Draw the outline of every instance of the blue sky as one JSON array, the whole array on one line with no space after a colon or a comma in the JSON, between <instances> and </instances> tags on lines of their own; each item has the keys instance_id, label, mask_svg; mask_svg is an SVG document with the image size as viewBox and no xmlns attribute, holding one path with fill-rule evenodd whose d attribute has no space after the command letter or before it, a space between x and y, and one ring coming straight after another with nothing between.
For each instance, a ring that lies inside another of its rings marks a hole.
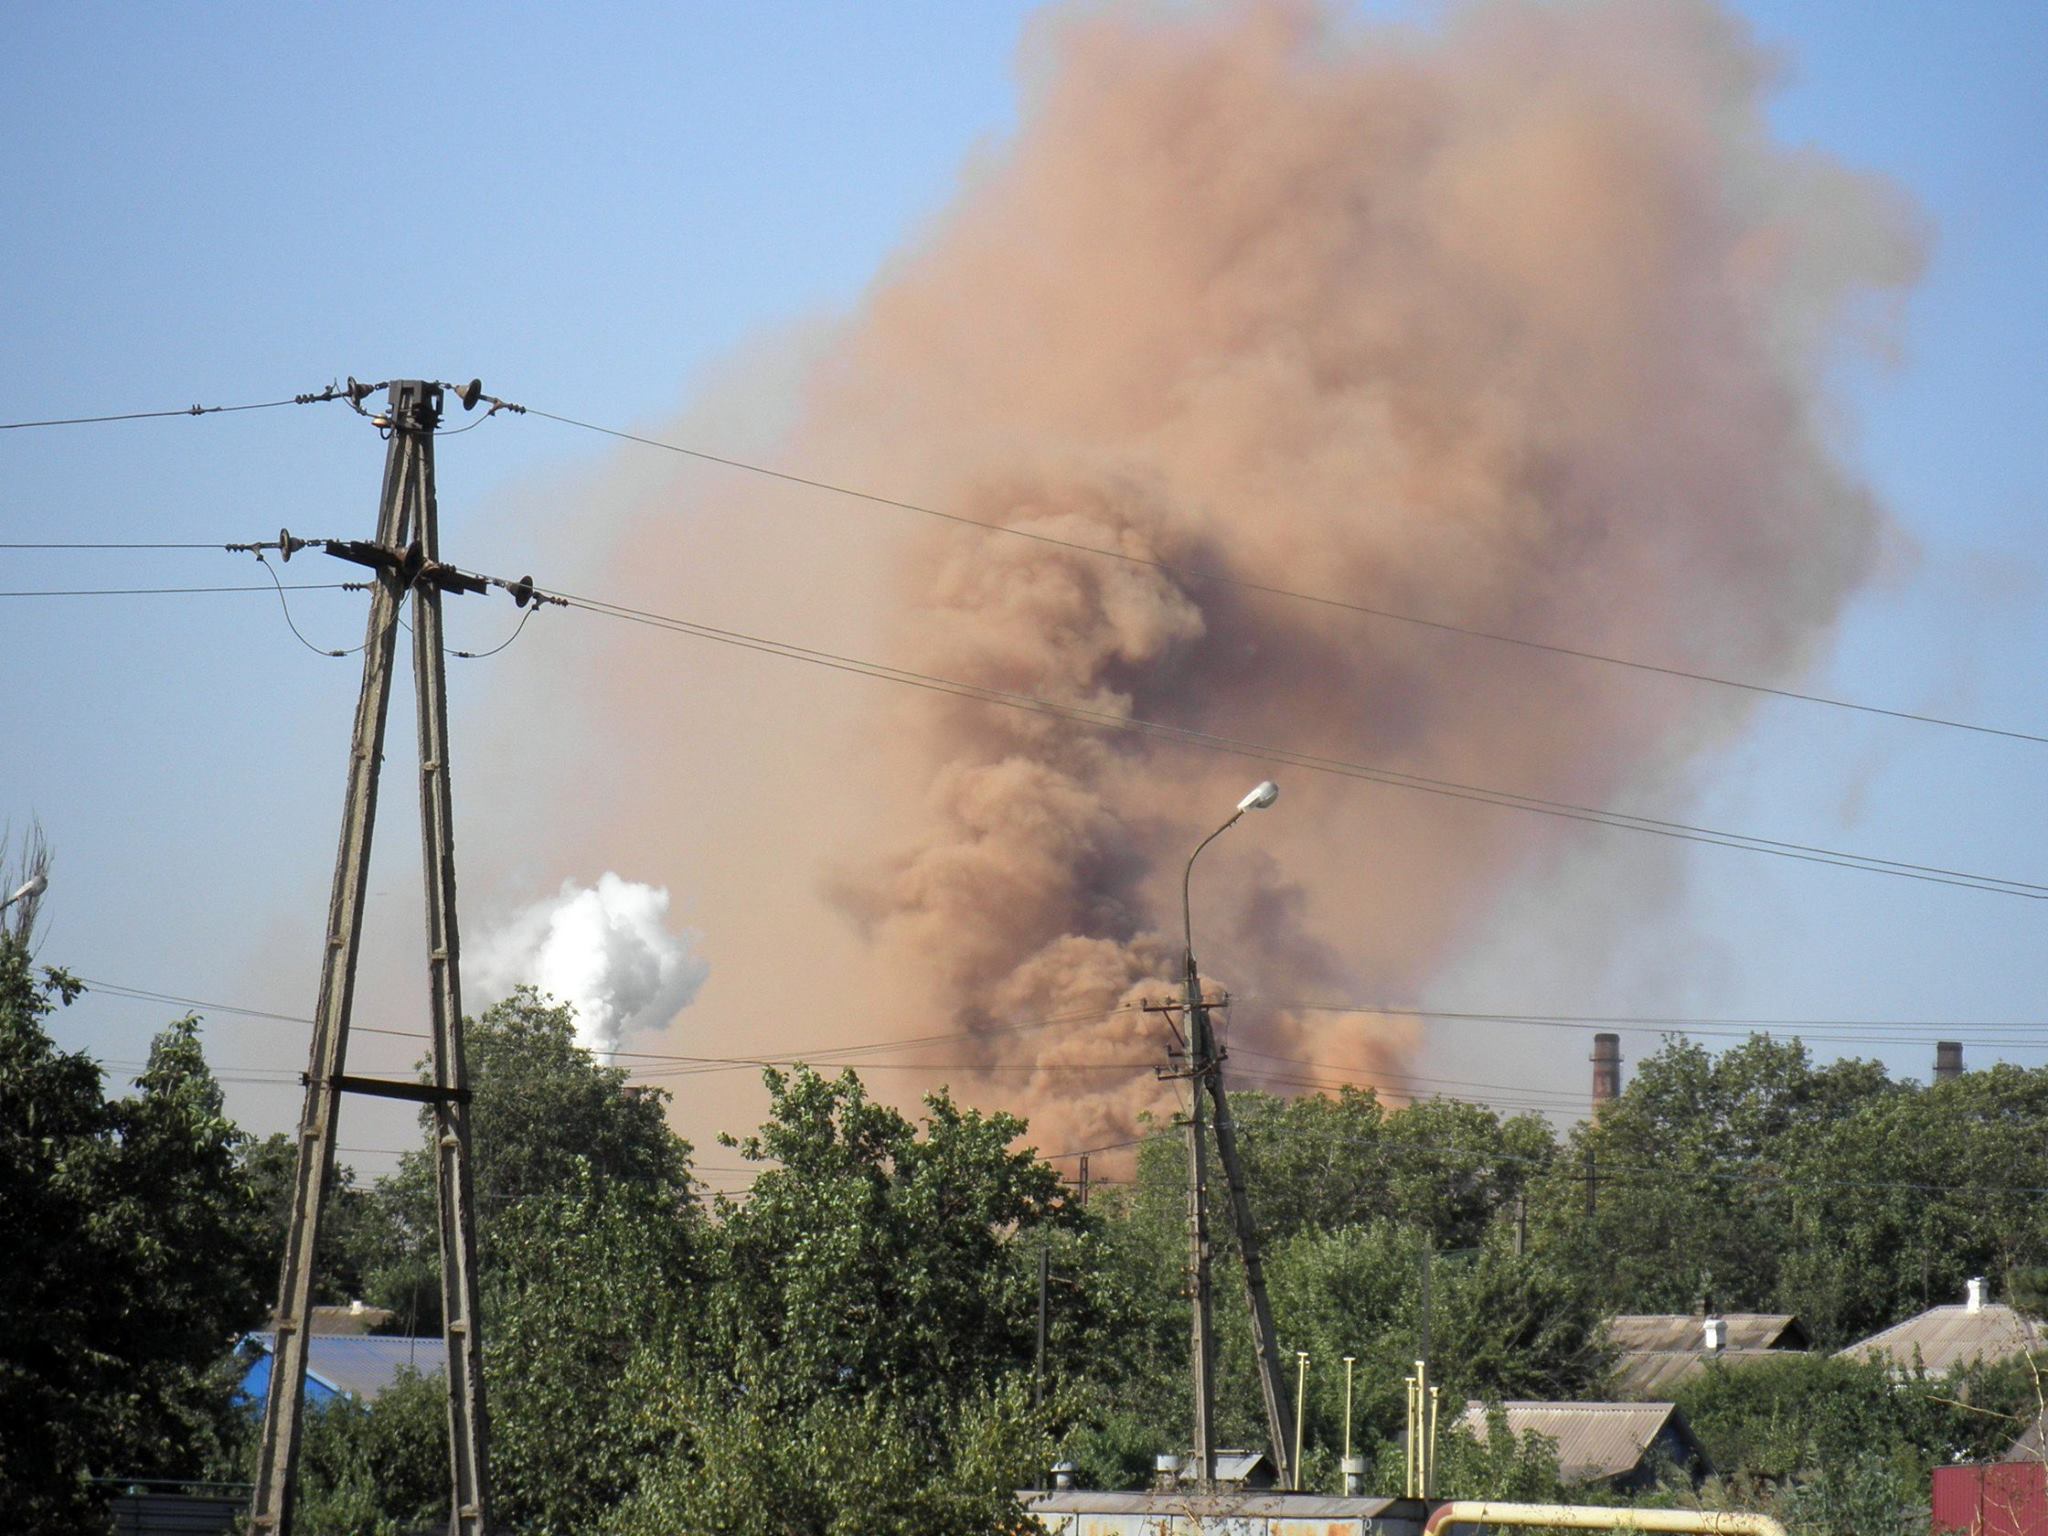
<instances>
[{"instance_id":1,"label":"blue sky","mask_svg":"<svg viewBox=\"0 0 2048 1536\"><path fill-rule=\"evenodd\" d=\"M612 425L659 427L705 397L754 340L843 312L1013 120L1015 53L1028 4L439 7L406 15L338 7L11 7L0 94L8 236L0 246L9 366L0 377L0 421L277 398L347 375L481 376L492 391ZM1774 119L1782 137L1892 178L1921 210L1933 254L1903 316L1898 360L1845 372L1839 435L1906 535L1891 569L1854 604L1811 689L2048 734L2048 473L2048 317L2039 264L2048 243L2048 11L2032 4L1751 4L1738 7L1785 63ZM59 852L42 955L90 977L294 1014L309 1012L356 668L302 650L264 596L0 600L12 727L0 743L0 816L40 820ZM2039 904L1697 848L1682 897L1596 965L1577 954L1572 911L1544 892L1510 903L1430 1001L1446 1008L1925 1020L2040 1020L2048 969ZM219 540L368 531L382 450L357 420L334 406L0 434L0 540ZM1697 822L2024 879L2047 879L2038 787L2048 747L1774 702L1703 772ZM446 441L440 463L444 539L506 572L562 570L579 556L573 488L621 463L602 442L529 417ZM1586 1080L1583 1035L1436 1025L1417 1072L1576 1093ZM254 567L217 553L6 553L6 590L251 581ZM207 1035L238 1115L258 1131L288 1126L299 1102L288 1075L304 1063L302 1030L221 1018ZM534 705L547 666L545 622L487 673L456 671L457 731L480 732ZM388 789L373 938L407 933L417 914L409 774ZM99 996L59 1019L61 1040L133 1063L166 1009ZM1925 1028L1880 1047L1899 1069L1924 1074L1934 1032L1970 1038L1969 1060L2048 1061L2048 1025L2005 1032ZM305 593L292 612L323 645L360 639L357 599ZM471 603L451 611L453 643L482 649L510 631L508 611ZM481 870L546 829L466 826ZM1615 834L1591 834L1566 886L1597 894ZM388 1148L404 1122L369 1107L343 1141ZM678 1118L702 1146L723 1106L684 1100ZM406 1043L363 1041L365 1069L402 1068ZM287 575L334 580L306 555ZM687 872L663 872L687 913Z\"/></svg>"}]
</instances>

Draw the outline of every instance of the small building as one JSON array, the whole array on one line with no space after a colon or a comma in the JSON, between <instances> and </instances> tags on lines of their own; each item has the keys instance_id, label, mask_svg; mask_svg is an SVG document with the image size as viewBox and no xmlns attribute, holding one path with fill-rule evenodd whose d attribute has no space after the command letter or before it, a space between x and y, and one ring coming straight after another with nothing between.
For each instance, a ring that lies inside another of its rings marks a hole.
<instances>
[{"instance_id":1,"label":"small building","mask_svg":"<svg viewBox=\"0 0 2048 1536\"><path fill-rule=\"evenodd\" d=\"M1220 1491L1209 1496L1189 1491L1106 1492L1057 1489L1019 1493L1023 1513L1049 1536L1157 1536L1170 1530L1176 1536L1369 1536L1420 1536L1428 1507L1417 1501L1265 1491Z\"/></svg>"},{"instance_id":2,"label":"small building","mask_svg":"<svg viewBox=\"0 0 2048 1536\"><path fill-rule=\"evenodd\" d=\"M1561 1479L1570 1483L1599 1484L1621 1493L1653 1487L1667 1471L1677 1471L1696 1486L1713 1472L1709 1459L1682 1412L1671 1402L1510 1402L1499 1405L1509 1431L1518 1438L1531 1432L1555 1443ZM1473 1400L1467 1403L1462 1422L1483 1443L1489 1431L1488 1406Z\"/></svg>"},{"instance_id":3,"label":"small building","mask_svg":"<svg viewBox=\"0 0 2048 1536\"><path fill-rule=\"evenodd\" d=\"M1701 1374L1710 1362L1733 1366L1803 1353L1812 1342L1796 1315L1787 1314L1727 1313L1712 1316L1696 1314L1638 1314L1608 1318L1605 1336L1618 1354L1611 1372L1616 1396L1628 1400L1660 1400L1668 1398L1679 1384Z\"/></svg>"},{"instance_id":4,"label":"small building","mask_svg":"<svg viewBox=\"0 0 2048 1536\"><path fill-rule=\"evenodd\" d=\"M1193 1455L1166 1453L1154 1458L1154 1485L1150 1490L1110 1492L1075 1488L1072 1463L1055 1464L1052 1490L1022 1490L1016 1495L1027 1519L1051 1536L1275 1536L1419 1536L1430 1506L1421 1501L1286 1491L1275 1488L1276 1468L1264 1454L1239 1450L1219 1450L1214 1453L1215 1488L1206 1494L1198 1489Z\"/></svg>"},{"instance_id":5,"label":"small building","mask_svg":"<svg viewBox=\"0 0 2048 1536\"><path fill-rule=\"evenodd\" d=\"M1900 1373L1919 1367L1936 1379L1970 1363L1988 1363L2025 1355L2048 1345L2040 1325L2009 1306L1989 1301L1987 1281L1975 1277L1968 1282L1962 1303L1934 1307L1838 1351L1838 1358L1889 1360Z\"/></svg>"},{"instance_id":6,"label":"small building","mask_svg":"<svg viewBox=\"0 0 2048 1536\"><path fill-rule=\"evenodd\" d=\"M305 1402L320 1406L344 1397L371 1404L406 1371L431 1376L445 1372L445 1341L440 1337L308 1334L308 1361ZM249 1362L238 1390L242 1397L259 1407L266 1401L274 1359L275 1333L259 1332L246 1335L241 1350Z\"/></svg>"}]
</instances>

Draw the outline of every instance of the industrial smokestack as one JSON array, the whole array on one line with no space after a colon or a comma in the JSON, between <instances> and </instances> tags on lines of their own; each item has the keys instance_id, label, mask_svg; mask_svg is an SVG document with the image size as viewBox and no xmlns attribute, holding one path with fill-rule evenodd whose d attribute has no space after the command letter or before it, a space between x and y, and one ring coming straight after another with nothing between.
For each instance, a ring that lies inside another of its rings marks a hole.
<instances>
[{"instance_id":1,"label":"industrial smokestack","mask_svg":"<svg viewBox=\"0 0 2048 1536\"><path fill-rule=\"evenodd\" d=\"M1963 1074L1962 1042L1950 1041L1938 1041L1936 1045L1934 1072L1934 1081L1939 1082L1951 1081Z\"/></svg>"},{"instance_id":2,"label":"industrial smokestack","mask_svg":"<svg viewBox=\"0 0 2048 1536\"><path fill-rule=\"evenodd\" d=\"M1593 1049L1592 1104L1595 1111L1618 1097L1620 1090L1621 1068L1620 1040L1616 1033L1600 1033L1595 1035Z\"/></svg>"}]
</instances>

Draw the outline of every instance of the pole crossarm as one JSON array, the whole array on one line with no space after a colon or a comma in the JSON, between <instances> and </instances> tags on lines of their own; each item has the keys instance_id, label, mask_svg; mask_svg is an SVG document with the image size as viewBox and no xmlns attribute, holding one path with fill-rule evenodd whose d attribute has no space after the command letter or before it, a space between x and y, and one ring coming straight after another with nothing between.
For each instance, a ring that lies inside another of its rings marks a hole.
<instances>
[{"instance_id":1,"label":"pole crossarm","mask_svg":"<svg viewBox=\"0 0 2048 1536\"><path fill-rule=\"evenodd\" d=\"M343 1092L430 1104L449 1102L469 1103L471 1096L469 1088L452 1089L436 1085L394 1080L343 1075L334 1079L334 1086Z\"/></svg>"}]
</instances>

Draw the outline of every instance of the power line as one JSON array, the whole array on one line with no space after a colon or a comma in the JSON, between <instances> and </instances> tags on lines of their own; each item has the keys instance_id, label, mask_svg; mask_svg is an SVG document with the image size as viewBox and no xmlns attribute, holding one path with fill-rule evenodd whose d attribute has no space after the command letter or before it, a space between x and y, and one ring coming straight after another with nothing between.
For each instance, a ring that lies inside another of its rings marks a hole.
<instances>
[{"instance_id":1,"label":"power line","mask_svg":"<svg viewBox=\"0 0 2048 1536\"><path fill-rule=\"evenodd\" d=\"M363 645L345 649L331 649L318 646L306 638L297 625L291 613L283 584L274 569L259 550L254 554L258 565L271 580L276 589L283 617L290 631L303 647L317 655L329 658L340 659L363 649Z\"/></svg>"},{"instance_id":2,"label":"power line","mask_svg":"<svg viewBox=\"0 0 2048 1536\"><path fill-rule=\"evenodd\" d=\"M591 1048L590 1055L718 1070L734 1068L786 1067L797 1064L854 1065L841 1057L964 1040L975 1040L1075 1023L1103 1021L1133 1010L1119 1004L1111 1008L1068 1012L1030 1020L1008 1021L906 1037L782 1051L754 1057L713 1056ZM284 1023L312 1025L311 1018L86 977L74 977L91 993ZM416 1039L431 1038L423 1032L351 1024L351 1033L369 1033Z\"/></svg>"},{"instance_id":3,"label":"power line","mask_svg":"<svg viewBox=\"0 0 2048 1536\"><path fill-rule=\"evenodd\" d=\"M91 993L133 1000L184 1007L275 1022L312 1025L311 1017L287 1014L99 980L81 976L75 978ZM352 1025L352 1032L418 1039L431 1038L425 1032Z\"/></svg>"},{"instance_id":4,"label":"power line","mask_svg":"<svg viewBox=\"0 0 2048 1536\"><path fill-rule=\"evenodd\" d=\"M2048 735L2006 728L1759 683L1504 633L1181 565L1104 546L1075 541L859 489L528 407L526 413L566 425L774 480L1001 535L1159 571L1185 583L1230 587L1362 616L1582 661L1754 694L1944 728L2048 745Z\"/></svg>"},{"instance_id":5,"label":"power line","mask_svg":"<svg viewBox=\"0 0 2048 1536\"><path fill-rule=\"evenodd\" d=\"M1961 1036L1964 1044L2029 1048L2048 1042L1972 1032L2025 1031L2048 1035L2048 1021L1927 1017L1906 1019L1762 1017L1631 1013L1567 1014L1526 1011L1485 1011L1324 1000L1273 999L1257 993L1238 993L1237 1002L1257 1002L1277 1010L1516 1025L1591 1031L1615 1028L1655 1028L1686 1034L1741 1038L1772 1029L1802 1034L1833 1030L1880 1031L1894 1030L1935 1031L1909 1035L1859 1034L1822 1036L1819 1043L1926 1044ZM648 1062L714 1071L805 1064L821 1066L861 1065L842 1059L932 1045L985 1040L1072 1024L1103 1022L1133 1010L1122 1005L1106 1009L1068 1012L1039 1018L960 1027L904 1037L785 1049L750 1058L596 1048L590 1053L623 1062ZM76 978L93 994L283 1023L311 1025L312 1018L81 976ZM413 1039L430 1038L420 1031L352 1025L352 1031ZM1506 1087L1447 1079L1426 1079L1462 1086ZM1269 1055L1237 1044L1232 1054Z\"/></svg>"},{"instance_id":6,"label":"power line","mask_svg":"<svg viewBox=\"0 0 2048 1536\"><path fill-rule=\"evenodd\" d=\"M75 589L21 589L0 591L0 598L99 597L119 597L143 595L201 595L250 592L269 593L273 588L255 584L241 585L176 586ZM283 591L354 590L362 584L349 582L307 582L280 584Z\"/></svg>"},{"instance_id":7,"label":"power line","mask_svg":"<svg viewBox=\"0 0 2048 1536\"><path fill-rule=\"evenodd\" d=\"M351 379L348 389L334 383L318 392L300 394L282 399L242 404L208 406L196 404L180 408L149 410L78 417L19 421L0 423L0 430L17 430L176 417L192 417L263 410L285 406L318 403L333 400L346 400L353 404L371 390L356 394L356 383Z\"/></svg>"},{"instance_id":8,"label":"power line","mask_svg":"<svg viewBox=\"0 0 2048 1536\"><path fill-rule=\"evenodd\" d=\"M959 698L1046 715L1097 728L1129 732L1263 763L1285 765L1424 793L1650 835L2034 900L2048 899L2048 885L1872 856L1811 844L1756 836L1442 779L1165 724L824 651L573 594L556 593L565 604L608 617Z\"/></svg>"},{"instance_id":9,"label":"power line","mask_svg":"<svg viewBox=\"0 0 2048 1536\"><path fill-rule=\"evenodd\" d=\"M1501 1023L1589 1031L1607 1029L1663 1030L1712 1038L1741 1038L1782 1029L1829 1044L1907 1045L1962 1038L1962 1043L2027 1048L2048 1044L2048 1039L2029 1039L1991 1032L2048 1032L2048 1021L1935 1019L1887 1020L1709 1017L1610 1014L1602 1015L1567 1015L1459 1010L1319 1001L1263 1000L1273 1008L1302 1012L1326 1012L1459 1022ZM1839 1033L1835 1031L1893 1031L1910 1029L1940 1031L1936 1034Z\"/></svg>"},{"instance_id":10,"label":"power line","mask_svg":"<svg viewBox=\"0 0 2048 1536\"><path fill-rule=\"evenodd\" d=\"M259 399L245 406L183 406L158 412L116 412L110 416L56 416L40 422L0 422L0 432L22 432L33 426L95 426L101 422L149 422L165 416L230 416L235 412L267 412L283 406L319 406L337 398L362 413L362 399L382 389L384 385L359 385L351 378L346 385L331 382L328 387L281 399Z\"/></svg>"}]
</instances>

